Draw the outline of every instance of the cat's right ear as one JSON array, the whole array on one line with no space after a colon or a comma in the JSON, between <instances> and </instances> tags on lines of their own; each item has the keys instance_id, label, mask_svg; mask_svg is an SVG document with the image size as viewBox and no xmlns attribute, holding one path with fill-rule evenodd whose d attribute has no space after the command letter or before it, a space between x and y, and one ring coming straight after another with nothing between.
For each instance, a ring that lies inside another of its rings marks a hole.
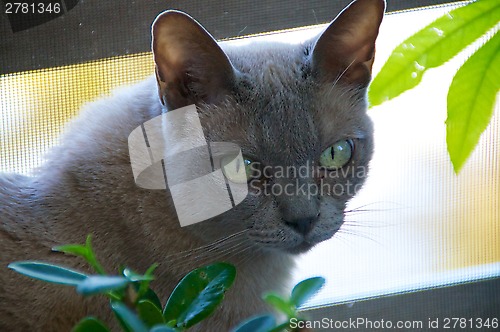
<instances>
[{"instance_id":1,"label":"cat's right ear","mask_svg":"<svg viewBox=\"0 0 500 332\"><path fill-rule=\"evenodd\" d=\"M170 10L159 15L154 22L152 28L152 47L156 69L156 75L160 99L163 105L167 106L170 110L197 103L213 103L222 98L229 92L234 83L235 71L227 56L214 39L201 25L188 15L180 11Z\"/></svg>"},{"instance_id":2,"label":"cat's right ear","mask_svg":"<svg viewBox=\"0 0 500 332\"><path fill-rule=\"evenodd\" d=\"M374 59L375 43L385 10L385 0L356 0L343 10L332 22L320 36L315 43L312 55L313 71L318 79L324 82L341 82L363 86L367 86L371 78L371 70Z\"/></svg>"}]
</instances>

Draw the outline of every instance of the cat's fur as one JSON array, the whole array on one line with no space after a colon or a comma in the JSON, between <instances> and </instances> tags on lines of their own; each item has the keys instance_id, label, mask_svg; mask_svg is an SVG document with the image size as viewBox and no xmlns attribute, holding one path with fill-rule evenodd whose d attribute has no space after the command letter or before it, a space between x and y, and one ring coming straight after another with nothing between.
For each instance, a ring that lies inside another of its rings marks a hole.
<instances>
[{"instance_id":1,"label":"cat's fur","mask_svg":"<svg viewBox=\"0 0 500 332\"><path fill-rule=\"evenodd\" d=\"M79 319L90 314L113 321L106 300L95 297L84 299L70 287L53 285L27 278L7 269L7 263L23 260L43 260L89 271L80 259L50 252L55 245L84 242L86 234L93 234L93 242L98 257L109 272L116 271L120 263L142 272L155 261L159 263L153 288L165 298L183 275L192 269L213 261L228 261L236 265L238 274L235 284L214 316L198 326L200 331L226 331L244 318L267 309L259 297L264 290L281 290L286 283L294 253L306 251L315 244L331 237L342 224L345 205L352 195L317 195L311 199L301 195L288 196L252 195L235 208L210 220L187 227L180 228L168 190L144 190L134 184L126 140L133 129L164 111L195 103L208 141L236 142L244 153L270 166L299 166L317 160L324 149L341 139L352 138L356 146L350 166L366 167L372 154L372 127L366 113L366 88L369 81L375 41L385 6L384 0L358 0L340 15L323 34L302 45L264 43L241 47L222 45L223 52L204 29L186 15L175 11L165 12L155 22L153 28L153 47L157 75L137 85L119 90L112 96L87 105L66 131L59 146L53 150L34 178L17 175L0 174L0 331L68 331ZM365 175L351 174L333 180L309 177L301 178L302 183L316 185L322 181L362 183ZM177 253L209 245L206 249ZM230 237L225 241L209 246L223 237ZM290 179L277 179L283 186ZM306 230L296 227L302 223Z\"/></svg>"}]
</instances>

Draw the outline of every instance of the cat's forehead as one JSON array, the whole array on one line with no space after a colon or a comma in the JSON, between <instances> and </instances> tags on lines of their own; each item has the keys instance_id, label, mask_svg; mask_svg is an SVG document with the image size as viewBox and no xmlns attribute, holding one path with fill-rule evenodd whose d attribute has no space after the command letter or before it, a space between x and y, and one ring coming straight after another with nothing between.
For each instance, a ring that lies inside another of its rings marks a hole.
<instances>
[{"instance_id":1,"label":"cat's forehead","mask_svg":"<svg viewBox=\"0 0 500 332\"><path fill-rule=\"evenodd\" d=\"M277 60L281 59L286 62L289 59L295 58L305 46L306 44L310 44L310 41L303 44L294 43L296 44L282 42L260 41L255 41L242 45L234 44L230 42L222 42L219 44L234 65L246 71L247 68L260 63L265 63L271 60Z\"/></svg>"},{"instance_id":2,"label":"cat's forehead","mask_svg":"<svg viewBox=\"0 0 500 332\"><path fill-rule=\"evenodd\" d=\"M297 164L316 158L326 144L332 144L337 140L346 137L357 138L369 133L370 129L365 122L365 104L352 90L339 86L319 86L307 72L309 63L307 45L294 45L270 43L257 43L251 47L223 47L234 67L244 75L247 83L240 86L243 98L229 103L205 113L209 117L210 128L218 139L230 140L243 146L247 153L253 155L262 161L272 164Z\"/></svg>"},{"instance_id":3,"label":"cat's forehead","mask_svg":"<svg viewBox=\"0 0 500 332\"><path fill-rule=\"evenodd\" d=\"M307 46L302 44L294 44L270 42L254 42L249 45L242 46L227 44L222 45L232 64L238 71L249 76L255 84L259 84L264 86L275 85L279 87L285 88L297 85L298 79L302 76L308 61Z\"/></svg>"}]
</instances>

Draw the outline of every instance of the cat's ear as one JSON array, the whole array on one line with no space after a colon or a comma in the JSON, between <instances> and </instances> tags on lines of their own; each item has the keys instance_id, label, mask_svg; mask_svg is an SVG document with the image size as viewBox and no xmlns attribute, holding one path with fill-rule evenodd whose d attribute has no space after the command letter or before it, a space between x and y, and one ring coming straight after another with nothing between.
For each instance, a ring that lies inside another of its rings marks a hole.
<instances>
[{"instance_id":1,"label":"cat's ear","mask_svg":"<svg viewBox=\"0 0 500 332\"><path fill-rule=\"evenodd\" d=\"M371 78L371 68L374 60L375 44L379 29L385 10L385 0L358 0L353 2L340 13L320 36L317 40L312 53L312 60L313 72L321 81L334 82L340 80L349 84L367 86Z\"/></svg>"},{"instance_id":2,"label":"cat's ear","mask_svg":"<svg viewBox=\"0 0 500 332\"><path fill-rule=\"evenodd\" d=\"M152 28L152 47L156 69L156 74L160 98L163 104L173 109L201 102L210 103L215 102L230 90L235 76L233 67L228 58L211 35L195 20L183 12L171 10L159 15L154 22Z\"/></svg>"}]
</instances>

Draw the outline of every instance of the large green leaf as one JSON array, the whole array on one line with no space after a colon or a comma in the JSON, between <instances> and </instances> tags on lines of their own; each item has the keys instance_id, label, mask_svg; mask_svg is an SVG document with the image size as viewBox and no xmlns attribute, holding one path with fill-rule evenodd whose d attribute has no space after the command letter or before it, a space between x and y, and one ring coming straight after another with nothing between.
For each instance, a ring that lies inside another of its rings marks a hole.
<instances>
[{"instance_id":1,"label":"large green leaf","mask_svg":"<svg viewBox=\"0 0 500 332\"><path fill-rule=\"evenodd\" d=\"M244 321L231 331L234 332L267 332L275 327L276 323L275 319L272 315L268 314L262 315L250 318Z\"/></svg>"},{"instance_id":2,"label":"large green leaf","mask_svg":"<svg viewBox=\"0 0 500 332\"><path fill-rule=\"evenodd\" d=\"M109 332L110 330L99 320L95 318L91 317L86 317L84 318L78 322L76 326L75 325L71 331L72 332Z\"/></svg>"},{"instance_id":3,"label":"large green leaf","mask_svg":"<svg viewBox=\"0 0 500 332\"><path fill-rule=\"evenodd\" d=\"M233 283L236 273L235 267L226 263L216 263L211 265L193 270L183 278L173 291L168 300L163 313L166 322L176 320L178 328L188 328L206 318L213 312L223 299L225 293Z\"/></svg>"},{"instance_id":4,"label":"large green leaf","mask_svg":"<svg viewBox=\"0 0 500 332\"><path fill-rule=\"evenodd\" d=\"M138 332L148 332L148 330L144 323L139 319L137 315L124 304L124 303L116 301L112 301L111 304L112 309L125 331Z\"/></svg>"},{"instance_id":5,"label":"large green leaf","mask_svg":"<svg viewBox=\"0 0 500 332\"><path fill-rule=\"evenodd\" d=\"M391 55L371 84L369 90L369 99L372 106L380 104L387 100L391 99L416 86L421 81L423 73L429 68L437 67L449 60L499 22L500 13L500 0L479 0L465 6L458 8L443 16L419 31L395 48Z\"/></svg>"},{"instance_id":6,"label":"large green leaf","mask_svg":"<svg viewBox=\"0 0 500 332\"><path fill-rule=\"evenodd\" d=\"M84 274L77 271L56 265L32 261L24 261L20 262L15 262L8 265L8 267L21 274L37 279L52 283L68 285L77 286L88 277Z\"/></svg>"},{"instance_id":7,"label":"large green leaf","mask_svg":"<svg viewBox=\"0 0 500 332\"><path fill-rule=\"evenodd\" d=\"M150 327L160 324L164 324L165 322L161 311L155 304L148 300L139 300L136 306L140 318L144 323Z\"/></svg>"},{"instance_id":8,"label":"large green leaf","mask_svg":"<svg viewBox=\"0 0 500 332\"><path fill-rule=\"evenodd\" d=\"M447 147L455 172L459 171L475 147L481 134L487 127L493 112L494 105L500 86L500 33L496 33L493 37L480 48L476 53L471 56L457 72L450 86L447 99L448 116L446 121L447 129Z\"/></svg>"},{"instance_id":9,"label":"large green leaf","mask_svg":"<svg viewBox=\"0 0 500 332\"><path fill-rule=\"evenodd\" d=\"M314 277L302 281L297 284L293 289L291 295L290 302L297 307L299 307L304 304L304 303L321 289L325 283L325 279L321 277Z\"/></svg>"},{"instance_id":10,"label":"large green leaf","mask_svg":"<svg viewBox=\"0 0 500 332\"><path fill-rule=\"evenodd\" d=\"M77 286L77 291L84 295L91 295L99 293L106 293L110 291L122 289L130 282L126 278L118 276L105 276L95 275L93 276L89 276Z\"/></svg>"}]
</instances>

